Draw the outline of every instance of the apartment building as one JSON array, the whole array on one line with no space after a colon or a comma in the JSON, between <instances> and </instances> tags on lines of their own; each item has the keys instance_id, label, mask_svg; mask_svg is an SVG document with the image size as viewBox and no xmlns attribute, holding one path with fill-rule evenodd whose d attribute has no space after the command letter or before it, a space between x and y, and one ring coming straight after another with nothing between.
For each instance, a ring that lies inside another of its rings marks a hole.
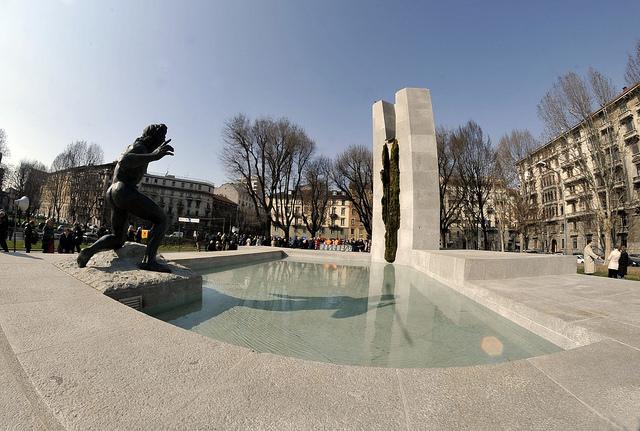
<instances>
[{"instance_id":1,"label":"apartment building","mask_svg":"<svg viewBox=\"0 0 640 431\"><path fill-rule=\"evenodd\" d=\"M345 195L337 191L332 191L328 201L326 217L321 229L317 234L322 237L348 239L363 240L367 239L367 233L355 209L351 200ZM301 201L298 199L289 203L289 207L293 209L294 218L290 231L290 237L310 237L310 233L306 227L302 215L303 206ZM280 229L272 226L271 233L277 236L284 236L284 232ZM276 202L274 212L278 207Z\"/></svg>"},{"instance_id":2,"label":"apartment building","mask_svg":"<svg viewBox=\"0 0 640 431\"><path fill-rule=\"evenodd\" d=\"M194 230L204 230L208 232L229 232L237 219L238 205L226 197L215 194L215 188L213 184L206 181L171 175L161 175L147 173L139 186L140 191L155 201L166 213L170 221L170 231L181 229L188 233ZM198 225L188 224L179 226L178 217L195 218L201 219Z\"/></svg>"},{"instance_id":3,"label":"apartment building","mask_svg":"<svg viewBox=\"0 0 640 431\"><path fill-rule=\"evenodd\" d=\"M603 249L605 235L610 235L612 243L626 244L632 252L640 252L640 149L638 129L640 125L640 83L629 88L625 87L621 93L581 123L541 146L516 164L523 180L522 193L542 207L542 216L535 233L529 237L528 248L548 252L579 253L592 238ZM611 214L609 230L602 221L603 207Z\"/></svg>"}]
</instances>

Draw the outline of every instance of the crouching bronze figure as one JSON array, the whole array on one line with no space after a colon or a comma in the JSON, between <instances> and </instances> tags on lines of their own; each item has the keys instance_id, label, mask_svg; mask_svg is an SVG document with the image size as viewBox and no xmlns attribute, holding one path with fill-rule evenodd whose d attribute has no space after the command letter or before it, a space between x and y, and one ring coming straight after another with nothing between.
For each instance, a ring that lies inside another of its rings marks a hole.
<instances>
[{"instance_id":1,"label":"crouching bronze figure","mask_svg":"<svg viewBox=\"0 0 640 431\"><path fill-rule=\"evenodd\" d=\"M153 224L147 245L146 254L143 260L139 265L141 269L160 272L171 272L167 266L158 262L156 258L156 254L168 226L167 217L161 208L151 199L138 191L137 187L147 171L148 164L169 155L173 155L174 149L169 143L172 139L166 140L167 127L163 124L154 124L145 128L141 137L137 138L133 144L126 148L115 168L112 184L106 192L106 199L112 207L111 225L113 230L111 234L104 235L89 247L82 250L77 259L78 267L85 267L92 256L100 251L111 250L116 250L122 247L125 243L129 214L133 215L149 221Z\"/></svg>"}]
</instances>

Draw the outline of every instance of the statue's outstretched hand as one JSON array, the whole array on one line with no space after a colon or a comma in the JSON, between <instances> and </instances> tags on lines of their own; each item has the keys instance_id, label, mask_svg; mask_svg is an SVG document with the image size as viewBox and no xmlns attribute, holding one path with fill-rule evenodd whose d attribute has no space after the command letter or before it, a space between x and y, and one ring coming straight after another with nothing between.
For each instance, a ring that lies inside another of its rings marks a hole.
<instances>
[{"instance_id":1,"label":"statue's outstretched hand","mask_svg":"<svg viewBox=\"0 0 640 431\"><path fill-rule=\"evenodd\" d=\"M172 141L170 139L165 141L162 145L153 151L153 154L157 157L157 161L158 160L168 155L173 156L174 150L174 148L168 143Z\"/></svg>"}]
</instances>

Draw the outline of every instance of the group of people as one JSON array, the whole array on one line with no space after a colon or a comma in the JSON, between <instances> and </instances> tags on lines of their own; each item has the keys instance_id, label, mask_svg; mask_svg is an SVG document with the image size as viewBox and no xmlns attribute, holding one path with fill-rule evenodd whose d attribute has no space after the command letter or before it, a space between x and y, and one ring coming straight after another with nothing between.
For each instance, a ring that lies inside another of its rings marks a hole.
<instances>
[{"instance_id":1,"label":"group of people","mask_svg":"<svg viewBox=\"0 0 640 431\"><path fill-rule=\"evenodd\" d=\"M363 252L369 252L370 245L370 241L350 239L330 238L316 237L308 240L307 238L303 237L302 238L295 236L290 242L289 247L294 248L336 251Z\"/></svg>"},{"instance_id":2,"label":"group of people","mask_svg":"<svg viewBox=\"0 0 640 431\"><path fill-rule=\"evenodd\" d=\"M253 235L233 233L224 233L208 234L203 232L193 231L193 238L195 245L197 251L218 251L235 250L240 246L266 246L318 250L346 251L355 252L370 252L370 241L358 240L331 239L327 238L319 237L309 239L305 237L294 236L287 241L284 237L276 236Z\"/></svg>"},{"instance_id":3,"label":"group of people","mask_svg":"<svg viewBox=\"0 0 640 431\"><path fill-rule=\"evenodd\" d=\"M26 253L30 253L34 245L41 241L42 243L42 251L45 253L54 253L56 249L55 220L51 218L39 226L37 226L34 220L30 220L23 225L24 228L23 232L24 246ZM64 228L58 239L57 253L69 253L80 252L81 247L84 237L84 228L77 222L72 229L68 227ZM0 209L0 247L5 252L9 252L7 244L7 240L9 229L8 217L4 211ZM42 229L41 236L38 231L38 227Z\"/></svg>"},{"instance_id":4,"label":"group of people","mask_svg":"<svg viewBox=\"0 0 640 431\"><path fill-rule=\"evenodd\" d=\"M143 231L142 227L135 228L134 225L130 224L127 231L127 235L126 240L130 242L142 243L143 235Z\"/></svg>"},{"instance_id":5,"label":"group of people","mask_svg":"<svg viewBox=\"0 0 640 431\"><path fill-rule=\"evenodd\" d=\"M227 234L218 232L217 234L206 234L198 231L194 231L193 236L197 251L214 251L237 250L239 238L236 233Z\"/></svg>"},{"instance_id":6,"label":"group of people","mask_svg":"<svg viewBox=\"0 0 640 431\"><path fill-rule=\"evenodd\" d=\"M609 278L614 278L623 279L627 274L627 268L632 264L625 245L617 245L610 253L605 262L607 265ZM595 273L595 265L596 259L602 258L593 250L594 244L591 240L584 249L584 274L591 275Z\"/></svg>"}]
</instances>

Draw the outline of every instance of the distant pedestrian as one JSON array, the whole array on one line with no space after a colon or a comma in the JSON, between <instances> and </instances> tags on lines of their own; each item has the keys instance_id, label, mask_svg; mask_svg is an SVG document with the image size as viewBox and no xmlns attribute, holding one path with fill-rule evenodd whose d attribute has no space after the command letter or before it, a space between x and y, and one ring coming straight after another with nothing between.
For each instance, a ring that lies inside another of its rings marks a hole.
<instances>
[{"instance_id":1,"label":"distant pedestrian","mask_svg":"<svg viewBox=\"0 0 640 431\"><path fill-rule=\"evenodd\" d=\"M627 268L630 264L630 259L628 254L626 250L626 246L622 246L621 249L621 254L619 259L618 272L618 278L622 279L626 276L627 272Z\"/></svg>"},{"instance_id":2,"label":"distant pedestrian","mask_svg":"<svg viewBox=\"0 0 640 431\"><path fill-rule=\"evenodd\" d=\"M593 245L595 244L591 241L584 247L584 274L591 275L595 273L595 260L599 257L593 250Z\"/></svg>"},{"instance_id":3,"label":"distant pedestrian","mask_svg":"<svg viewBox=\"0 0 640 431\"><path fill-rule=\"evenodd\" d=\"M613 249L607 259L608 263L608 278L618 278L619 260L621 256L620 246Z\"/></svg>"},{"instance_id":4,"label":"distant pedestrian","mask_svg":"<svg viewBox=\"0 0 640 431\"><path fill-rule=\"evenodd\" d=\"M38 239L38 235L35 229L35 222L32 220L26 224L24 232L24 241L25 249L26 253L30 253L32 246L37 243Z\"/></svg>"},{"instance_id":5,"label":"distant pedestrian","mask_svg":"<svg viewBox=\"0 0 640 431\"><path fill-rule=\"evenodd\" d=\"M0 210L0 246L4 252L8 253L9 251L8 246L6 240L8 235L8 231L9 227L8 218L6 214L3 210Z\"/></svg>"},{"instance_id":6,"label":"distant pedestrian","mask_svg":"<svg viewBox=\"0 0 640 431\"><path fill-rule=\"evenodd\" d=\"M43 237L42 239L43 253L54 253L55 247L54 224L54 220L51 218L47 220L43 229Z\"/></svg>"},{"instance_id":7,"label":"distant pedestrian","mask_svg":"<svg viewBox=\"0 0 640 431\"><path fill-rule=\"evenodd\" d=\"M59 239L58 249L58 253L73 253L75 245L74 240L73 234L70 228L65 228Z\"/></svg>"},{"instance_id":8,"label":"distant pedestrian","mask_svg":"<svg viewBox=\"0 0 640 431\"><path fill-rule=\"evenodd\" d=\"M142 243L142 227L138 227L135 234L135 242L140 243Z\"/></svg>"},{"instance_id":9,"label":"distant pedestrian","mask_svg":"<svg viewBox=\"0 0 640 431\"><path fill-rule=\"evenodd\" d=\"M136 231L133 225L130 225L127 231L127 241L131 242L135 242L135 239Z\"/></svg>"},{"instance_id":10,"label":"distant pedestrian","mask_svg":"<svg viewBox=\"0 0 640 431\"><path fill-rule=\"evenodd\" d=\"M84 233L82 226L78 223L76 223L74 227L74 231L73 232L75 251L79 253L81 250L81 245L83 241Z\"/></svg>"}]
</instances>

